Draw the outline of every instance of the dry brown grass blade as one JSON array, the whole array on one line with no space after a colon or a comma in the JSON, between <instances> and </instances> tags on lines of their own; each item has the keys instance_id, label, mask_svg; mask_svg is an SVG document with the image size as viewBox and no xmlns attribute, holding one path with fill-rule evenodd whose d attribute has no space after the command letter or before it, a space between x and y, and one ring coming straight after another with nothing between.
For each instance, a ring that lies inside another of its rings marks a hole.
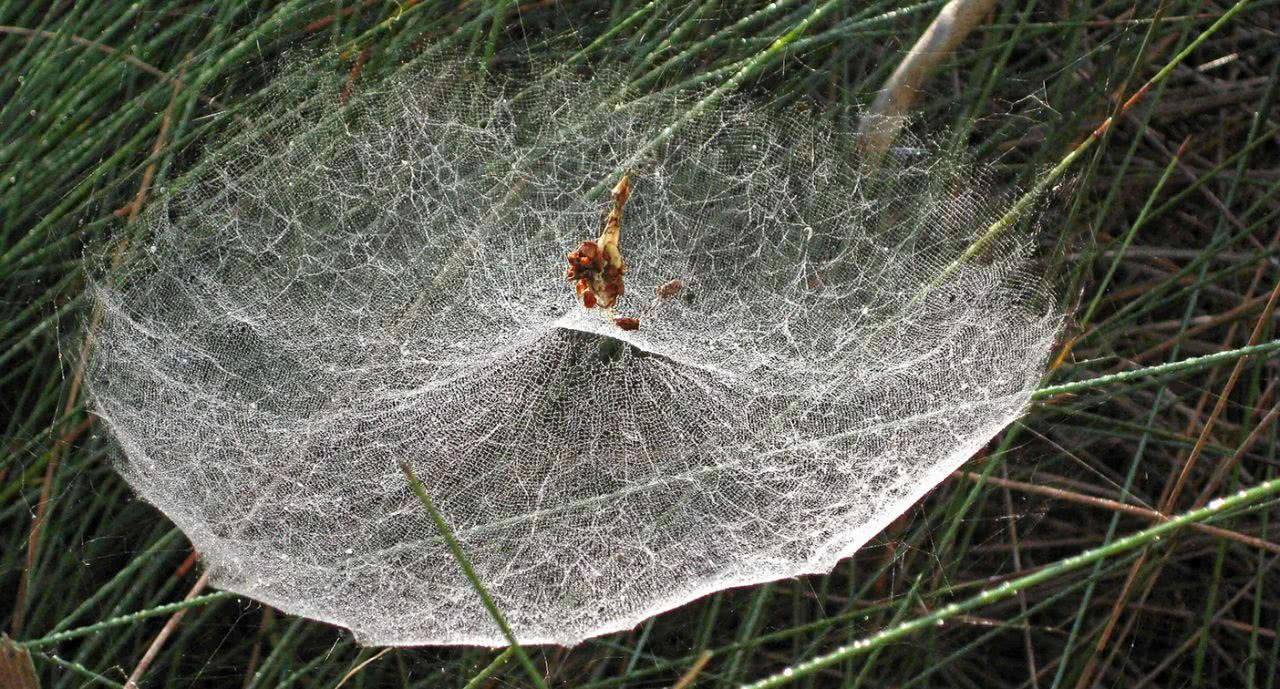
<instances>
[{"instance_id":1,"label":"dry brown grass blade","mask_svg":"<svg viewBox=\"0 0 1280 689\"><path fill-rule=\"evenodd\" d=\"M26 606L31 584L31 573L36 566L43 527L47 520L52 494L52 485L66 448L74 436L69 435L67 440L55 444L50 453L28 539L25 566L19 581L11 624L12 635L18 636L22 631ZM161 127L150 153L152 161L145 169L137 194L128 205L128 224L134 223L149 193L157 168L156 158L165 147L176 104L183 85L181 77L185 71L180 71L179 78L173 80L172 96L163 116ZM67 419L73 414L79 402L84 377L86 360L101 318L100 312L94 312L86 338L82 343L60 418ZM118 264L126 244L123 240L117 247L114 258Z\"/></svg>"},{"instance_id":2,"label":"dry brown grass blade","mask_svg":"<svg viewBox=\"0 0 1280 689\"><path fill-rule=\"evenodd\" d=\"M344 675L341 679L334 687L334 689L340 689L352 678L359 674L362 670L388 653L395 649L391 647L388 647L383 649L376 654L359 664Z\"/></svg>"},{"instance_id":3,"label":"dry brown grass blade","mask_svg":"<svg viewBox=\"0 0 1280 689\"><path fill-rule=\"evenodd\" d=\"M186 614L191 608L183 608L174 613L154 639L133 671L125 682L125 689L138 689L138 683ZM199 579L184 598L184 601L189 601L201 593L207 585L208 573L206 572Z\"/></svg>"},{"instance_id":4,"label":"dry brown grass blade","mask_svg":"<svg viewBox=\"0 0 1280 689\"><path fill-rule=\"evenodd\" d=\"M7 689L40 689L40 684L34 669L30 652L25 648L16 645L6 636L0 634L0 687Z\"/></svg>"},{"instance_id":5,"label":"dry brown grass blade","mask_svg":"<svg viewBox=\"0 0 1280 689\"><path fill-rule=\"evenodd\" d=\"M1125 514L1139 518L1154 521L1166 521L1168 516L1158 511L1112 500L1048 486L989 476L984 478L980 475L970 472L956 471L953 476L998 487L1013 489L1021 493L1039 495L1050 498ZM1211 536L1233 541L1280 555L1280 545L1269 541L1237 532L1205 524L1194 524L1189 528Z\"/></svg>"},{"instance_id":6,"label":"dry brown grass blade","mask_svg":"<svg viewBox=\"0 0 1280 689\"><path fill-rule=\"evenodd\" d=\"M687 689L691 687L710 660L712 656L711 652L704 650L698 657L686 673L673 685L672 689Z\"/></svg>"},{"instance_id":7,"label":"dry brown grass blade","mask_svg":"<svg viewBox=\"0 0 1280 689\"><path fill-rule=\"evenodd\" d=\"M71 42L120 59L124 62L146 73L173 84L176 89L186 88L182 76L176 77L132 55L108 45L75 35L65 35L43 30L7 25L0 25L0 34L7 34L21 36L31 39L39 38L48 39L65 39ZM224 104L211 97L197 96L200 101L208 106L221 110L227 109Z\"/></svg>"},{"instance_id":8,"label":"dry brown grass blade","mask_svg":"<svg viewBox=\"0 0 1280 689\"><path fill-rule=\"evenodd\" d=\"M1217 401L1204 424L1193 448L1179 471L1176 479L1161 502L1159 511L1167 515L1177 503L1198 460L1211 435L1217 420L1226 408L1231 394L1251 357L1243 357L1237 361L1217 397ZM1110 663L1110 655L1103 661L1104 652L1111 643L1116 626L1132 595L1146 566L1151 551L1144 549L1131 567L1119 595L1095 646L1095 653L1088 661L1076 685L1078 689L1087 689L1096 677L1100 677ZM1247 344L1253 345L1259 342L1274 313L1280 293L1280 282L1277 282L1260 317L1256 322ZM1138 602L1144 602L1159 575L1162 559L1143 583ZM1122 641L1133 627L1132 620L1116 638L1117 642Z\"/></svg>"}]
</instances>

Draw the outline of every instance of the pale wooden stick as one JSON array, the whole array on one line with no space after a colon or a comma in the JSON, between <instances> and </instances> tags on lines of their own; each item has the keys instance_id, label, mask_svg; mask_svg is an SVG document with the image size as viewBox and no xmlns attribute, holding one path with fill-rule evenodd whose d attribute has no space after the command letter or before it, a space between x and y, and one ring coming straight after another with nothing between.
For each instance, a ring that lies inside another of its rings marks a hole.
<instances>
[{"instance_id":1,"label":"pale wooden stick","mask_svg":"<svg viewBox=\"0 0 1280 689\"><path fill-rule=\"evenodd\" d=\"M711 652L704 650L691 666L671 689L685 689L691 687L712 657Z\"/></svg>"},{"instance_id":2,"label":"pale wooden stick","mask_svg":"<svg viewBox=\"0 0 1280 689\"><path fill-rule=\"evenodd\" d=\"M905 122L906 116L917 99L923 85L940 62L949 56L955 49L994 7L996 0L950 0L913 46L879 92L859 126L859 139L864 162L869 165L876 165L892 143Z\"/></svg>"},{"instance_id":3,"label":"pale wooden stick","mask_svg":"<svg viewBox=\"0 0 1280 689\"><path fill-rule=\"evenodd\" d=\"M183 608L173 614L155 638L125 683L126 689L138 689L138 682L155 659L166 642L190 608ZM184 600L191 600L202 592L207 584L209 572L205 572L188 593Z\"/></svg>"}]
</instances>

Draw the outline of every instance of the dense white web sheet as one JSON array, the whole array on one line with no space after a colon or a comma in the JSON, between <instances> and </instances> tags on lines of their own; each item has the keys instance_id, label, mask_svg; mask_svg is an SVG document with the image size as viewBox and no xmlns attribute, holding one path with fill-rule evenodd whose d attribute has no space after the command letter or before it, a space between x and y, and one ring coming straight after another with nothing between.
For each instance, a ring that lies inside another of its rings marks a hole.
<instances>
[{"instance_id":1,"label":"dense white web sheet","mask_svg":"<svg viewBox=\"0 0 1280 689\"><path fill-rule=\"evenodd\" d=\"M706 113L648 156L631 157L688 106L675 97L654 97L621 109L613 106L616 82L601 78L482 87L458 65L437 64L384 83L361 103L340 111L333 92L278 84L276 104L147 213L120 260L98 256L90 288L99 322L88 377L95 410L123 449L119 469L133 487L183 529L202 553L213 584L303 615L350 627L363 644L505 644L396 466L402 458L414 467L521 641L566 643L617 630L714 590L829 569L864 543L1021 413L1040 374L1058 323L1031 267L1028 227L919 295L1008 204L975 167L913 142L895 150L875 173L858 168L852 139L819 120L731 100ZM641 330L624 333L599 311L581 308L563 277L565 252L598 233L609 204L586 191L614 181L627 160L634 188L622 228L627 290L617 313L641 318ZM675 297L658 300L654 290L675 279L684 285Z\"/></svg>"}]
</instances>

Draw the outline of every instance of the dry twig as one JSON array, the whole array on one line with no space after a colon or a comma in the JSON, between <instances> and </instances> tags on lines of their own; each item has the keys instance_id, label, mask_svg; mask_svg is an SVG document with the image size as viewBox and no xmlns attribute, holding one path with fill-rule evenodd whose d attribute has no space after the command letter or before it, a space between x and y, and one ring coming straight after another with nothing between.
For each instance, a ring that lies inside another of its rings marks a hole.
<instances>
[{"instance_id":1,"label":"dry twig","mask_svg":"<svg viewBox=\"0 0 1280 689\"><path fill-rule=\"evenodd\" d=\"M870 165L876 164L887 150L903 125L906 116L917 99L924 84L942 60L946 59L992 9L996 0L951 0L942 10L913 46L879 92L860 124L859 137L863 158Z\"/></svg>"}]
</instances>

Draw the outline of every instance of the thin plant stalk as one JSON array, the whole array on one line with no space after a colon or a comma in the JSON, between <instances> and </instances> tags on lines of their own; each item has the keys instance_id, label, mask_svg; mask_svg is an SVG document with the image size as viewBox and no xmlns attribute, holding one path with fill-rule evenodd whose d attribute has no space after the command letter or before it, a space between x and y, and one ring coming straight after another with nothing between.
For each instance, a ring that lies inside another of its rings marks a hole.
<instances>
[{"instance_id":1,"label":"thin plant stalk","mask_svg":"<svg viewBox=\"0 0 1280 689\"><path fill-rule=\"evenodd\" d=\"M447 545L451 553L480 598L484 606L500 629L514 651L517 658L534 684L541 689L547 689L542 675L519 643L514 633L489 593L480 580L462 549L451 528L437 509L422 483L416 476L407 462L401 461L400 466L406 477L411 488L428 513L432 521Z\"/></svg>"},{"instance_id":2,"label":"thin plant stalk","mask_svg":"<svg viewBox=\"0 0 1280 689\"><path fill-rule=\"evenodd\" d=\"M1153 544L1185 527L1223 516L1235 510L1250 507L1280 493L1280 479L1272 479L1250 488L1216 500L1204 507L1186 512L1154 526L1102 546L1059 561L1053 565L981 592L965 600L940 607L927 614L840 647L828 653L789 667L781 672L743 686L743 689L770 689L783 686L853 657L860 656L961 615L1012 597L1029 588L1082 568L1095 562L1121 555L1133 550Z\"/></svg>"}]
</instances>

